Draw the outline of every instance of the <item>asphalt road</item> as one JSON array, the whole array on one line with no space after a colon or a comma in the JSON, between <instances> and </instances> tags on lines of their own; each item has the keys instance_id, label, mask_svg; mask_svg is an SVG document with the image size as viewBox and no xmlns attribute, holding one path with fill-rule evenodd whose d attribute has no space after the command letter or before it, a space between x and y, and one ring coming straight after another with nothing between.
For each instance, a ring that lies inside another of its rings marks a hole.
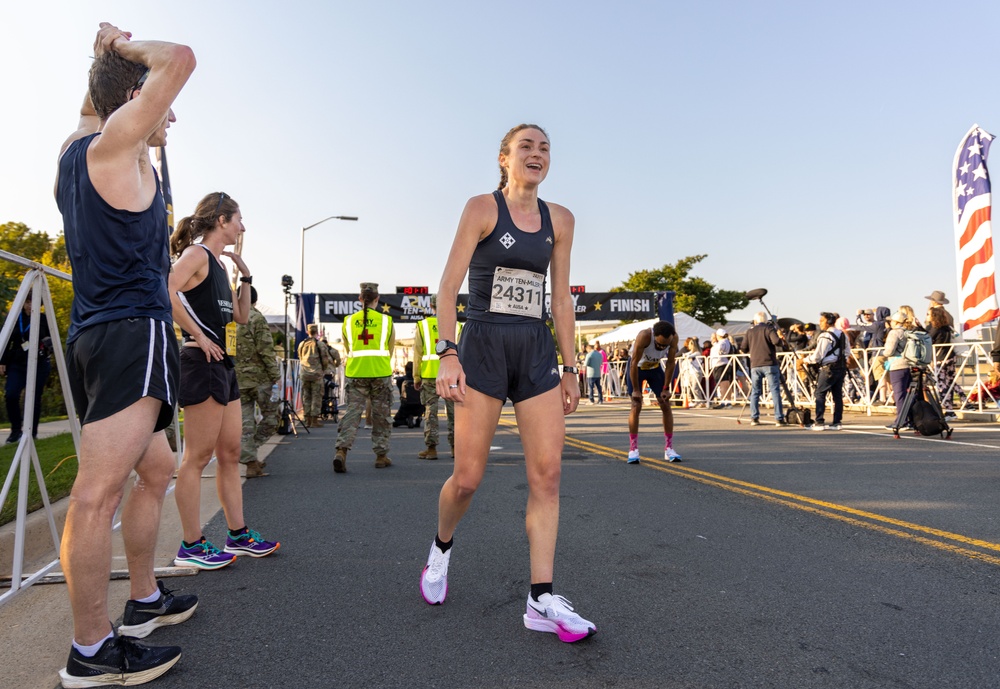
<instances>
[{"instance_id":1,"label":"asphalt road","mask_svg":"<svg viewBox=\"0 0 1000 689\"><path fill-rule=\"evenodd\" d=\"M846 431L817 433L795 428L737 426L735 411L678 411L675 445L685 458L681 465L662 463L662 438L655 409L643 412L639 466L626 465L625 406L584 407L569 418L561 491L561 517L555 588L598 626L597 635L574 645L524 628L521 618L529 586L524 514L527 491L522 452L509 406L496 437L484 483L456 535L445 605L429 607L419 595L418 580L435 530L437 493L450 472L452 460L418 461L422 431L395 428L389 469L375 470L367 433L361 431L344 476L331 472L335 426L284 441L269 457L270 476L244 484L249 525L283 544L277 554L261 560L242 558L230 568L166 582L200 596L200 608L189 622L157 632L146 641L181 644L185 656L156 687L428 687L899 688L1000 687L997 644L1000 636L1000 528L995 505L1000 483L1000 426L960 424L949 443L909 437L896 440L878 424L886 417L848 417ZM224 540L221 514L205 528L210 540Z\"/></svg>"}]
</instances>

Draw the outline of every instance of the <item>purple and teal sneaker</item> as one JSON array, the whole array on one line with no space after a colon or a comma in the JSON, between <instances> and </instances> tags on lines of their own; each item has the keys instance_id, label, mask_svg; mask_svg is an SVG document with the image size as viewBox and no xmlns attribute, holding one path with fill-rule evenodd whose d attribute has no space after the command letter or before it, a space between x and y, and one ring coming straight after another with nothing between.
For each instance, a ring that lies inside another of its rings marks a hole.
<instances>
[{"instance_id":1,"label":"purple and teal sneaker","mask_svg":"<svg viewBox=\"0 0 1000 689\"><path fill-rule=\"evenodd\" d=\"M201 569L210 570L218 569L227 566L236 560L235 556L220 550L202 536L200 540L190 547L186 547L183 542L174 561L175 565L182 567L191 566Z\"/></svg>"},{"instance_id":2,"label":"purple and teal sneaker","mask_svg":"<svg viewBox=\"0 0 1000 689\"><path fill-rule=\"evenodd\" d=\"M249 529L244 533L234 538L232 535L227 536L225 548L225 552L233 555L246 555L257 558L266 556L272 553L280 547L280 542L271 542L264 540L258 532Z\"/></svg>"}]
</instances>

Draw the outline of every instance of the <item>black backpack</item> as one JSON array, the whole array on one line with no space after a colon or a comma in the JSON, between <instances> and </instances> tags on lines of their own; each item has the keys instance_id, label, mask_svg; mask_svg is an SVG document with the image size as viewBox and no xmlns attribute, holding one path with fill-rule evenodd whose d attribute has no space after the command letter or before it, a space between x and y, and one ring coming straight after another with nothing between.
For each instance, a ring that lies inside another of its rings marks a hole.
<instances>
[{"instance_id":1,"label":"black backpack","mask_svg":"<svg viewBox=\"0 0 1000 689\"><path fill-rule=\"evenodd\" d=\"M942 435L946 428L946 424L930 403L922 399L915 399L912 403L910 412L912 423L920 435L927 436Z\"/></svg>"},{"instance_id":2,"label":"black backpack","mask_svg":"<svg viewBox=\"0 0 1000 689\"><path fill-rule=\"evenodd\" d=\"M291 414L286 405L282 405L279 417L279 423L275 433L281 435L287 435L293 433Z\"/></svg>"}]
</instances>

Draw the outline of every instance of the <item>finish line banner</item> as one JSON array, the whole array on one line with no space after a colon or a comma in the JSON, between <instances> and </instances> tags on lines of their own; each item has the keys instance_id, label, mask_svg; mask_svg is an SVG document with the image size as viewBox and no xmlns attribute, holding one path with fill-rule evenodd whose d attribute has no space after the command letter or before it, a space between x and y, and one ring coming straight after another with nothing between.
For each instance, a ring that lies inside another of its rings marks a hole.
<instances>
[{"instance_id":1,"label":"finish line banner","mask_svg":"<svg viewBox=\"0 0 1000 689\"><path fill-rule=\"evenodd\" d=\"M573 295L576 321L625 320L644 320L655 316L658 311L654 292L577 293ZM395 322L415 322L423 318L431 312L430 295L382 294L379 298L377 310L392 317ZM342 322L345 317L361 310L362 304L354 293L318 294L319 322L324 323ZM457 304L458 320L465 321L469 294L459 294ZM550 294L545 294L546 311L550 307Z\"/></svg>"}]
</instances>

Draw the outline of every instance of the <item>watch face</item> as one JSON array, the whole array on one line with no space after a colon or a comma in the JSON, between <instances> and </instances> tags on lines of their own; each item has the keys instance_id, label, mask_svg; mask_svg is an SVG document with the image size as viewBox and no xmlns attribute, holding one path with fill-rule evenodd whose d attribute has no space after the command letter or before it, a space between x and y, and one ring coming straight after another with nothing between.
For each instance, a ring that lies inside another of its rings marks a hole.
<instances>
[{"instance_id":1,"label":"watch face","mask_svg":"<svg viewBox=\"0 0 1000 689\"><path fill-rule=\"evenodd\" d=\"M448 349L449 345L448 341L444 340L439 340L436 346L436 352L439 356L442 354Z\"/></svg>"}]
</instances>

